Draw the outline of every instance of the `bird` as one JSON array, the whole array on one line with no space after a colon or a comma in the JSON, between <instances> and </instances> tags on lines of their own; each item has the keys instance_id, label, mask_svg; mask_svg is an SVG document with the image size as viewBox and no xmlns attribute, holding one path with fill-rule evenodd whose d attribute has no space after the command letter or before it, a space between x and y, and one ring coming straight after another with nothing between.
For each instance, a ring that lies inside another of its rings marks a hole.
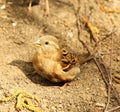
<instances>
[{"instance_id":1,"label":"bird","mask_svg":"<svg viewBox=\"0 0 120 112\"><path fill-rule=\"evenodd\" d=\"M55 36L49 35L43 35L45 36L41 36L36 42L34 42L35 47L36 45L36 51L34 55L32 60L33 66L35 70L39 75L48 80L52 82L67 82L72 81L79 73L80 75L80 67L78 66L74 66L69 69L68 68L67 66L67 68L68 70L64 70L66 69L62 66L62 62L63 62L65 61L61 61L63 56L62 55L62 49L59 43L59 41Z\"/></svg>"}]
</instances>

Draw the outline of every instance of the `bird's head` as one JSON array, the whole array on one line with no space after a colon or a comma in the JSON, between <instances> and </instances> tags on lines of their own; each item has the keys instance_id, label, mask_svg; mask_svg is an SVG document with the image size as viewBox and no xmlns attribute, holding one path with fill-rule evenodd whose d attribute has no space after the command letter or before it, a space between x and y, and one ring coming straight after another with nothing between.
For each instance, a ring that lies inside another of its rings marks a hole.
<instances>
[{"instance_id":1,"label":"bird's head","mask_svg":"<svg viewBox=\"0 0 120 112\"><path fill-rule=\"evenodd\" d=\"M46 36L39 37L41 38L39 39L34 43L37 47L36 48L37 54L39 54L39 56L43 56L45 58L54 59L52 60L57 60L61 57L61 53L58 39L55 37L50 35L46 35Z\"/></svg>"},{"instance_id":2,"label":"bird's head","mask_svg":"<svg viewBox=\"0 0 120 112\"><path fill-rule=\"evenodd\" d=\"M40 36L40 40L39 38L36 42L33 43L38 47L52 48L50 47L52 47L56 49L60 49L58 39L55 37L50 35L46 35L41 37Z\"/></svg>"}]
</instances>

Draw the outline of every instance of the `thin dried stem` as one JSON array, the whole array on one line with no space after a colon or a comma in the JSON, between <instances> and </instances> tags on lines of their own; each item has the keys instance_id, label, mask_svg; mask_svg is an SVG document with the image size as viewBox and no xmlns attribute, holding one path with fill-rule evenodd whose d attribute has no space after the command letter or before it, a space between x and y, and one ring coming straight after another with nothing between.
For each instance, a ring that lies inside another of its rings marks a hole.
<instances>
[{"instance_id":1,"label":"thin dried stem","mask_svg":"<svg viewBox=\"0 0 120 112\"><path fill-rule=\"evenodd\" d=\"M111 32L103 36L103 39L99 40L98 44L99 44L105 40L109 38L114 34L115 34L118 29L117 28L113 28Z\"/></svg>"},{"instance_id":2,"label":"thin dried stem","mask_svg":"<svg viewBox=\"0 0 120 112\"><path fill-rule=\"evenodd\" d=\"M112 30L112 31L108 36L108 37L110 36L112 37L111 40L111 44L110 59L110 68L109 72L101 56L100 55L97 57L95 56L95 52L93 52L91 50L84 41L83 42L80 38L82 34L83 27L86 25L83 24L81 25L79 17L79 14L77 14L76 17L77 18L76 21L77 19L76 23L78 30L78 40L80 41L90 54L91 55L93 55L93 59L99 70L106 85L108 89L108 99L106 107L104 111L105 112L112 112L112 111L117 109L120 108L120 106L119 106L108 111L107 111L110 101L111 92L113 91L113 94L116 99L118 103L119 104L120 104L120 100L119 95L115 88L113 87L112 82L112 57L114 56L112 56L114 52L113 51L113 40L112 34L114 34L116 30L117 29ZM99 43L104 40L104 39L100 41L99 42ZM99 47L97 46L100 44L96 44L98 45L95 47ZM98 48L97 48L97 52L98 50ZM94 50L95 51L96 51L96 49ZM92 36L94 36L93 34Z\"/></svg>"},{"instance_id":3,"label":"thin dried stem","mask_svg":"<svg viewBox=\"0 0 120 112\"><path fill-rule=\"evenodd\" d=\"M116 107L111 109L105 112L114 112L115 110L120 109L120 106L118 106Z\"/></svg>"},{"instance_id":4,"label":"thin dried stem","mask_svg":"<svg viewBox=\"0 0 120 112\"><path fill-rule=\"evenodd\" d=\"M105 110L103 111L106 112L107 112L110 102L111 91L112 81L112 64L113 56L112 58L113 52L113 36L111 36L111 44L109 45L111 45L110 58L110 71L108 77L109 75L108 79L109 78L108 91L108 98Z\"/></svg>"}]
</instances>

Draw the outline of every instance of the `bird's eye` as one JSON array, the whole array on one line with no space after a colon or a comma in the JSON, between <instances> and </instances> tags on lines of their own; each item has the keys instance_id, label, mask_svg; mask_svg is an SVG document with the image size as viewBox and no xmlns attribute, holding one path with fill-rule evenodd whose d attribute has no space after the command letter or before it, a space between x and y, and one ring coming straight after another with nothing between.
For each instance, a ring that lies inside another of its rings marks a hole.
<instances>
[{"instance_id":1,"label":"bird's eye","mask_svg":"<svg viewBox=\"0 0 120 112\"><path fill-rule=\"evenodd\" d=\"M46 45L50 44L48 43L50 42L45 42Z\"/></svg>"}]
</instances>

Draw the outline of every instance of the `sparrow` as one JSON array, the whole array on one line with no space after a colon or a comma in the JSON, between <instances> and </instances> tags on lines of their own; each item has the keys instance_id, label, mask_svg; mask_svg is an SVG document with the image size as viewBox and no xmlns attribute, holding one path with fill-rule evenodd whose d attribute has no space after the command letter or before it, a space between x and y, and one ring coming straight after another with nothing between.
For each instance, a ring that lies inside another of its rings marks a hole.
<instances>
[{"instance_id":1,"label":"sparrow","mask_svg":"<svg viewBox=\"0 0 120 112\"><path fill-rule=\"evenodd\" d=\"M34 55L32 60L33 66L36 72L41 76L46 79L47 79L52 82L66 82L71 81L80 73L80 69L79 66L73 66L69 69L68 69L69 67L68 66L66 70L65 67L62 66L64 61L62 60L63 54L65 55L65 51L64 49L64 54L62 49L57 38L53 36L49 35L46 35L41 37L34 43L36 47L36 51Z\"/></svg>"}]
</instances>

